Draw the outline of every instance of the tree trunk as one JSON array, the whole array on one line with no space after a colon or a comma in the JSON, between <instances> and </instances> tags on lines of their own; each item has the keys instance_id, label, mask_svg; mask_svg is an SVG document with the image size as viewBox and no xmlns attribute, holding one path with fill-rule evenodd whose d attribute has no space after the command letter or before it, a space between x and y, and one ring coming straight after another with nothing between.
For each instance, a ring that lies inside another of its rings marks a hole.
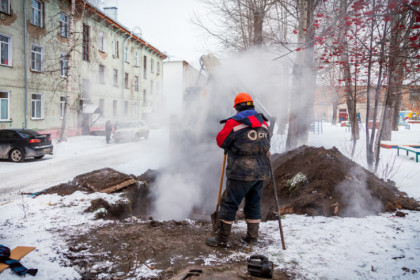
<instances>
[{"instance_id":1,"label":"tree trunk","mask_svg":"<svg viewBox=\"0 0 420 280\"><path fill-rule=\"evenodd\" d=\"M331 120L332 124L332 125L336 125L337 121L337 116L338 104L338 100L337 96L336 96L335 95L332 106L333 107L332 122ZM334 90L335 92L335 89ZM337 92L336 94L337 95Z\"/></svg>"},{"instance_id":2,"label":"tree trunk","mask_svg":"<svg viewBox=\"0 0 420 280\"><path fill-rule=\"evenodd\" d=\"M395 105L397 97L396 95L391 92L389 95L389 99L388 104L385 105L384 110L386 110L386 114L384 120L383 118L382 131L382 140L387 141L391 141L392 137L392 127L394 112Z\"/></svg>"},{"instance_id":3,"label":"tree trunk","mask_svg":"<svg viewBox=\"0 0 420 280\"><path fill-rule=\"evenodd\" d=\"M263 22L265 14L264 8L260 7L255 7L253 19L254 27L254 45L259 47L262 46L263 42Z\"/></svg>"},{"instance_id":4,"label":"tree trunk","mask_svg":"<svg viewBox=\"0 0 420 280\"><path fill-rule=\"evenodd\" d=\"M359 131L359 127L357 119L356 106L357 102L356 95L356 91L353 92L352 80L351 75L349 61L348 52L344 51L340 58L342 64L343 76L345 83L345 90L346 102L349 118L351 129L352 141L356 141L360 138ZM347 51L347 44L343 31L341 37L343 44L343 49ZM354 145L355 147L355 142Z\"/></svg>"},{"instance_id":5,"label":"tree trunk","mask_svg":"<svg viewBox=\"0 0 420 280\"><path fill-rule=\"evenodd\" d=\"M398 122L399 124L399 114L401 106L401 102L402 96L403 95L399 94L396 99L395 101L393 114L392 123L392 130L394 131L398 131L399 129Z\"/></svg>"},{"instance_id":6,"label":"tree trunk","mask_svg":"<svg viewBox=\"0 0 420 280\"><path fill-rule=\"evenodd\" d=\"M402 93L403 80L404 72L403 67L404 59L402 58L404 50L401 51L399 47L402 35L398 28L401 23L400 19L396 14L393 18L391 28L392 32L391 32L389 60L389 75L388 85L389 91L389 98L388 102L385 106L386 114L383 125L382 140L391 141L394 122L395 110L396 112L398 106L400 97L399 97ZM398 116L397 119L398 122Z\"/></svg>"},{"instance_id":7,"label":"tree trunk","mask_svg":"<svg viewBox=\"0 0 420 280\"><path fill-rule=\"evenodd\" d=\"M313 0L308 0L299 2L299 37L298 41L300 44L305 42L305 47L303 51L297 52L297 56L293 68L293 86L292 95L290 99L290 104L289 123L288 134L286 144L286 149L289 150L308 143L310 125L313 120L314 110L314 98L315 80L313 56L314 56L313 42L315 31L313 26L311 26L314 18L314 12L315 6ZM308 29L305 36L302 29Z\"/></svg>"},{"instance_id":8,"label":"tree trunk","mask_svg":"<svg viewBox=\"0 0 420 280\"><path fill-rule=\"evenodd\" d=\"M69 112L69 105L72 89L72 63L74 47L74 42L75 20L75 15L76 9L75 4L76 0L71 0L71 12L70 17L69 34L68 43L67 66L66 90L66 92L64 111L61 130L60 137L59 141L67 141L67 124Z\"/></svg>"}]
</instances>

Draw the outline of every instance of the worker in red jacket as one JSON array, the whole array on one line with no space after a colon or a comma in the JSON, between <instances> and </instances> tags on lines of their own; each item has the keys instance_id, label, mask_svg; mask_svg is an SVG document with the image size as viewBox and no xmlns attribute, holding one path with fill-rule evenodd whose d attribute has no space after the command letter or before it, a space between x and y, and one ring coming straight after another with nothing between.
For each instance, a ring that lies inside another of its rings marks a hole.
<instances>
[{"instance_id":1,"label":"worker in red jacket","mask_svg":"<svg viewBox=\"0 0 420 280\"><path fill-rule=\"evenodd\" d=\"M239 206L244 197L245 201L244 211L247 224L247 235L241 238L248 243L256 243L258 238L259 224L261 220L261 215L260 204L263 185L265 180L269 178L270 174L270 166L268 160L267 154L270 148L270 137L267 123L265 118L262 114L255 111L253 101L250 95L246 93L240 93L235 97L234 106L237 112L236 115L226 120L224 127L218 134L216 138L218 146L226 150L228 155L226 174L227 179L225 192L221 198L218 217L220 225L216 236L207 239L205 244L215 247L226 247L230 233L232 224Z\"/></svg>"}]
</instances>

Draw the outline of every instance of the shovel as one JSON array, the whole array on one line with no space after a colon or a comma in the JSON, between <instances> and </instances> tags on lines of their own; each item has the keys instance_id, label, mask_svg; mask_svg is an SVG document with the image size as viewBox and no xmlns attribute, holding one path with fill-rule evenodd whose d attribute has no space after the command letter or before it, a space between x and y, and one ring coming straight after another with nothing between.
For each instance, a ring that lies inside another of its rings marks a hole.
<instances>
[{"instance_id":1,"label":"shovel","mask_svg":"<svg viewBox=\"0 0 420 280\"><path fill-rule=\"evenodd\" d=\"M275 200L276 206L276 214L278 218L279 227L281 240L283 250L286 250L285 244L282 227L281 220L278 197L274 173L270 158L270 154L268 154L268 160L270 168L272 181L274 193Z\"/></svg>"},{"instance_id":2,"label":"shovel","mask_svg":"<svg viewBox=\"0 0 420 280\"><path fill-rule=\"evenodd\" d=\"M223 162L221 172L221 174L219 186L219 190L217 202L216 210L212 215L211 213L211 218L213 230L215 233L218 229L218 213L220 204L220 200L222 191L223 181L224 174L226 161L227 155L227 151L225 151L224 154Z\"/></svg>"}]
</instances>

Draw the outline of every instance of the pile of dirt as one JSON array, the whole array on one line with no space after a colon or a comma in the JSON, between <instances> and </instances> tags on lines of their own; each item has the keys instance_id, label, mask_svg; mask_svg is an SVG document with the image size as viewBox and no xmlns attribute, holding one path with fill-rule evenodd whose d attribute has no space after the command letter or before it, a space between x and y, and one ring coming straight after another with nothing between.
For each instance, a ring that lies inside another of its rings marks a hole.
<instances>
[{"instance_id":1,"label":"pile of dirt","mask_svg":"<svg viewBox=\"0 0 420 280\"><path fill-rule=\"evenodd\" d=\"M85 193L102 192L109 193L110 189L112 193L122 193L121 199L112 204L103 199L96 199L91 201L91 206L86 209L85 212L96 212L96 219L115 219L120 220L128 217L135 216L139 218L148 218L149 213L151 213L153 205L153 198L151 198L150 186L158 176L158 172L150 169L138 177L122 173L110 168L105 168L86 173L77 176L71 181L54 186L37 193L34 195L53 194L57 194L62 196L71 194L77 191L87 192Z\"/></svg>"},{"instance_id":2,"label":"pile of dirt","mask_svg":"<svg viewBox=\"0 0 420 280\"><path fill-rule=\"evenodd\" d=\"M272 155L272 164L274 171L277 193L279 198L281 214L299 214L333 216L350 216L357 217L386 212L392 212L398 209L419 210L420 204L412 198L407 197L406 193L400 192L392 181L386 182L340 153L336 148L329 149L305 146L281 154ZM275 204L272 180L268 180L263 191L261 206L262 214L264 220L276 219L275 213Z\"/></svg>"},{"instance_id":3,"label":"pile of dirt","mask_svg":"<svg viewBox=\"0 0 420 280\"><path fill-rule=\"evenodd\" d=\"M91 201L91 206L86 209L85 212L96 212L94 216L98 219L108 219L119 220L134 216L140 219L148 219L152 208L153 201L150 197L150 193L149 184L146 182L137 182L137 183L129 186L120 191L122 194L121 199L112 204L101 198L97 199Z\"/></svg>"},{"instance_id":4,"label":"pile of dirt","mask_svg":"<svg viewBox=\"0 0 420 280\"><path fill-rule=\"evenodd\" d=\"M81 191L87 193L93 193L93 191L88 188L78 185L73 181L69 181L71 182L64 183L48 188L37 193L35 195L53 194L57 194L61 196L71 195L72 194L77 191Z\"/></svg>"},{"instance_id":5,"label":"pile of dirt","mask_svg":"<svg viewBox=\"0 0 420 280\"><path fill-rule=\"evenodd\" d=\"M306 146L302 146L291 151L281 154L272 155L272 163L280 205L280 214L299 214L333 216L348 216L357 217L388 212L393 212L401 209L412 210L420 210L420 204L416 201L397 189L394 182L390 181L386 182L340 153L336 148L329 149ZM114 219L122 219L132 216L147 218L153 211L154 198L151 194L151 190L156 179L161 171L149 170L138 176L124 174L109 168L105 168L76 176L73 181L50 188L39 193L43 194L56 193L62 195L68 195L77 190L87 192L113 190L113 192L123 192L124 201L111 205L104 200L95 200L87 211L95 211L102 208L106 210L98 214L97 218ZM272 180L267 180L262 196L261 207L263 220L271 220L276 219ZM200 219L208 214L199 209L195 209L190 218ZM243 216L239 210L238 215L239 219Z\"/></svg>"},{"instance_id":6,"label":"pile of dirt","mask_svg":"<svg viewBox=\"0 0 420 280\"><path fill-rule=\"evenodd\" d=\"M112 193L127 187L130 187L137 184L138 182L135 175L128 175L117 171L111 168L104 168L96 170L87 173L81 174L77 176L71 181L54 186L46 189L36 194L38 195L47 194L69 195L77 191L81 191L89 193L96 192Z\"/></svg>"}]
</instances>

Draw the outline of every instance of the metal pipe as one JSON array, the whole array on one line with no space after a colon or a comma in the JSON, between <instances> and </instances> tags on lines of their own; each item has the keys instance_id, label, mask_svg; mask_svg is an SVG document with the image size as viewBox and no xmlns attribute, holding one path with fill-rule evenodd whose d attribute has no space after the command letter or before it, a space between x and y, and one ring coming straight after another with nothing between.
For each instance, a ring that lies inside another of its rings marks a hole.
<instances>
[{"instance_id":1,"label":"metal pipe","mask_svg":"<svg viewBox=\"0 0 420 280\"><path fill-rule=\"evenodd\" d=\"M125 116L124 107L125 109L124 102L124 96L125 78L124 66L125 60L125 42L132 37L132 33L133 33L131 30L130 35L130 36L124 39L122 45L122 75L121 73L122 79L121 92L122 106L121 104L122 112L122 120L124 120ZM128 49L127 51L127 57L128 55Z\"/></svg>"},{"instance_id":2,"label":"metal pipe","mask_svg":"<svg viewBox=\"0 0 420 280\"><path fill-rule=\"evenodd\" d=\"M125 46L124 46L127 40L128 40L133 37L133 32L135 29L139 29L140 31L140 36L141 34L141 30L139 27L135 26L136 27L133 27L130 33L130 36L124 39L122 45L122 75L121 73L122 78L121 93L122 107L121 105L122 111L122 120L124 120L125 116L124 107L125 109L124 102L124 97L125 79L124 65L125 61ZM127 57L128 55L128 49L127 51Z\"/></svg>"},{"instance_id":3,"label":"metal pipe","mask_svg":"<svg viewBox=\"0 0 420 280\"><path fill-rule=\"evenodd\" d=\"M24 101L25 99L24 112L24 127L27 128L27 124L28 106L27 102L28 100L28 89L27 60L27 0L24 0L24 74L25 92L25 96Z\"/></svg>"}]
</instances>

